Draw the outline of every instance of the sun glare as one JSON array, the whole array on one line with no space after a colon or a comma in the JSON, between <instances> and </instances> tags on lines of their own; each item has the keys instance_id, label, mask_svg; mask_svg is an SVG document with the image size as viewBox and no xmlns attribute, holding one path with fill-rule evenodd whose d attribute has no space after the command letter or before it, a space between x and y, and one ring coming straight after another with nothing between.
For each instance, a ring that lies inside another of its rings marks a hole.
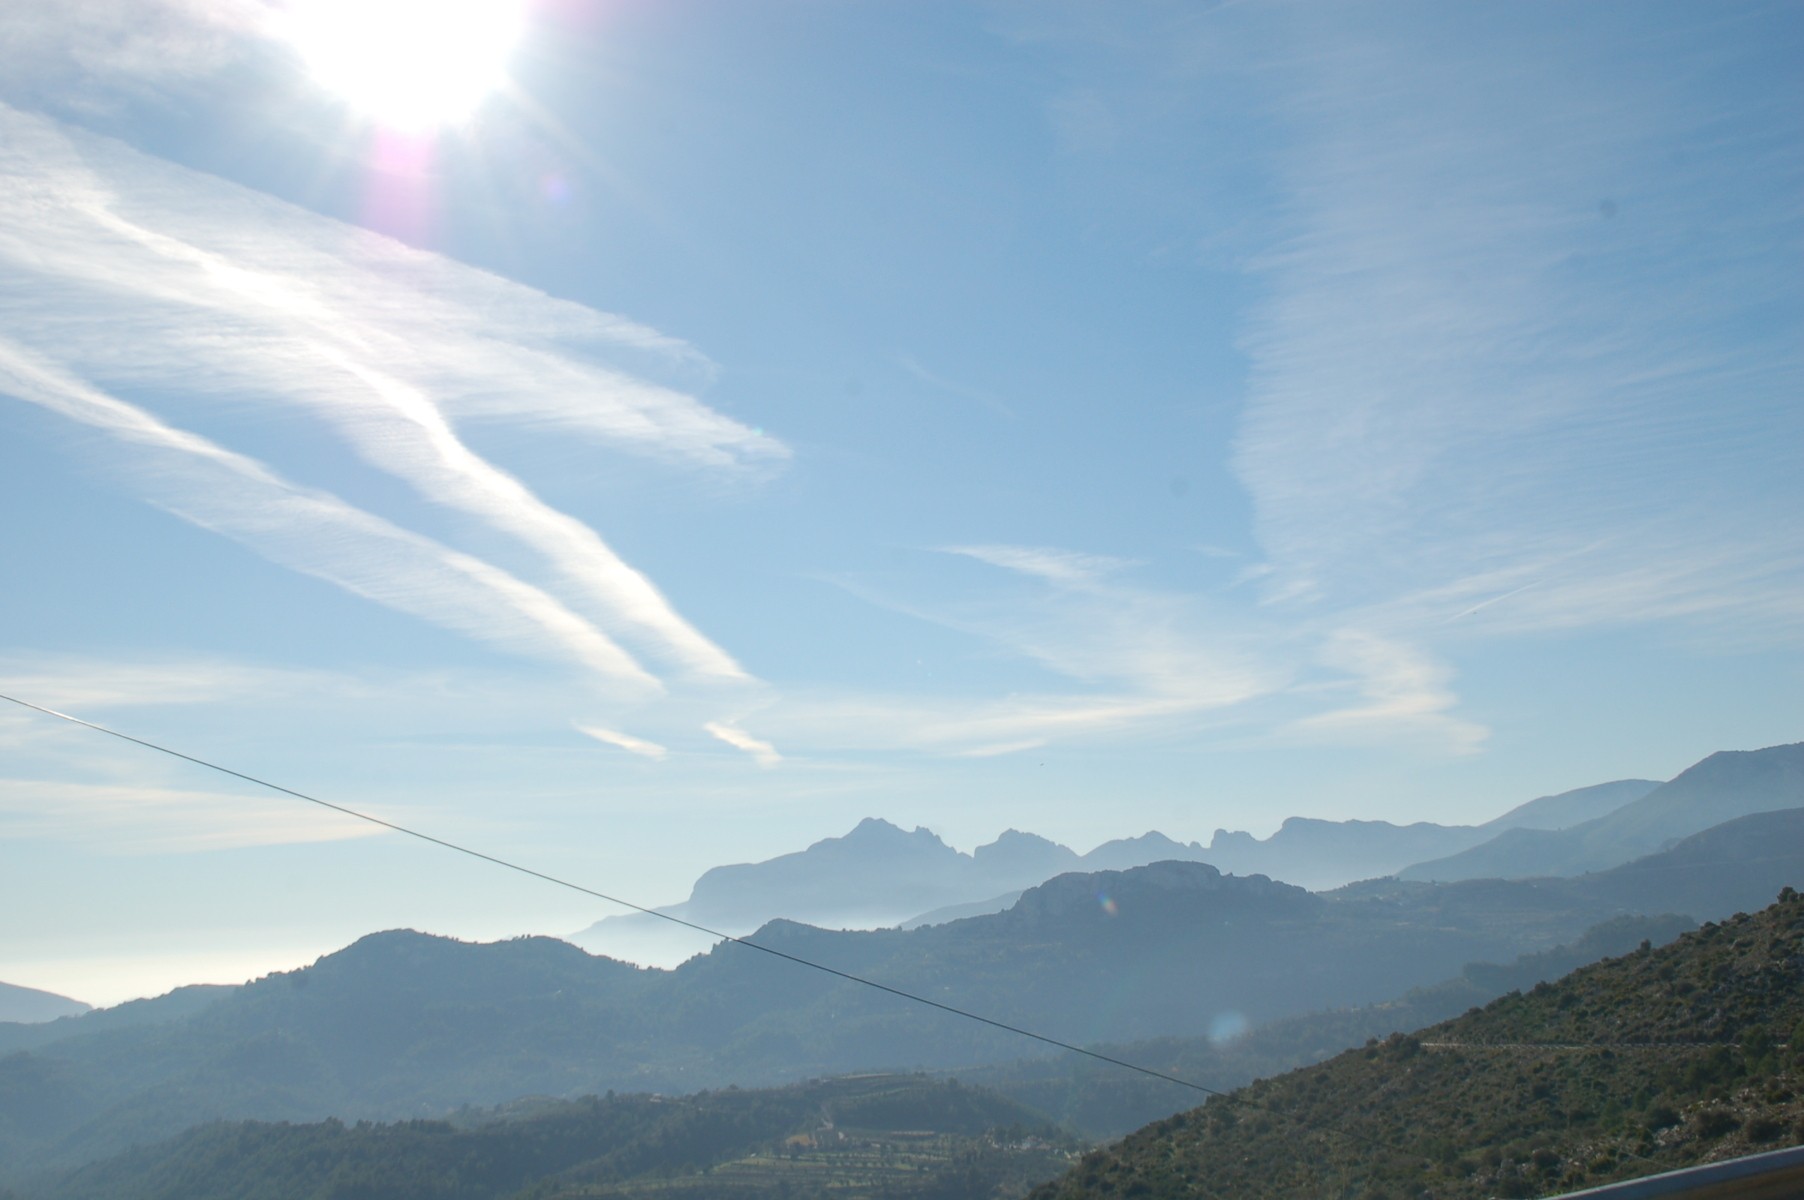
<instances>
[{"instance_id":1,"label":"sun glare","mask_svg":"<svg viewBox=\"0 0 1804 1200\"><path fill-rule=\"evenodd\" d=\"M508 62L520 36L523 23L520 0L293 0L287 15L287 37L304 58L318 82L371 120L393 129L416 133L459 122L505 80Z\"/></svg>"}]
</instances>

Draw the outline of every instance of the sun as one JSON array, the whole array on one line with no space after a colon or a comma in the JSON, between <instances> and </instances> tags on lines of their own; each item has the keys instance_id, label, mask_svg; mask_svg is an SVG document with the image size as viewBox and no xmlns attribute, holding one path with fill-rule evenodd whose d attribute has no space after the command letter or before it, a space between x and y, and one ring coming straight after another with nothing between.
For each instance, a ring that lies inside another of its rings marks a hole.
<instances>
[{"instance_id":1,"label":"sun","mask_svg":"<svg viewBox=\"0 0 1804 1200\"><path fill-rule=\"evenodd\" d=\"M291 0L285 17L286 36L307 63L317 82L370 120L397 131L418 133L457 123L469 116L483 99L506 81L509 62L524 25L521 0Z\"/></svg>"}]
</instances>

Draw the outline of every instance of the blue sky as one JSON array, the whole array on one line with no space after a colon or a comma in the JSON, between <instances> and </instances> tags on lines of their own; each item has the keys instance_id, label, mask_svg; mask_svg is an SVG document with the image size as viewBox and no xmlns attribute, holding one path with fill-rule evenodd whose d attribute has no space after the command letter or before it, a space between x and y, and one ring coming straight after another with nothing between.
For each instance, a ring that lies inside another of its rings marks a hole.
<instances>
[{"instance_id":1,"label":"blue sky","mask_svg":"<svg viewBox=\"0 0 1804 1200\"><path fill-rule=\"evenodd\" d=\"M501 83L466 112L382 117L348 65L306 57L303 0L96 0L0 14L0 647L3 690L654 904L680 899L700 869L788 851L878 814L970 847L1019 826L1083 848L1151 828L1205 842L1218 826L1267 833L1286 815L1476 822L1536 795L1623 776L1667 777L1711 751L1799 740L1804 709L1804 421L1800 286L1804 18L1790 5L836 4L543 0L525 5ZM397 924L476 938L580 929L602 910L21 711L0 713L0 977L105 1002L199 978L241 980ZM347 44L427 96L459 6L426 26L371 0ZM391 10L401 48L374 43Z\"/></svg>"}]
</instances>

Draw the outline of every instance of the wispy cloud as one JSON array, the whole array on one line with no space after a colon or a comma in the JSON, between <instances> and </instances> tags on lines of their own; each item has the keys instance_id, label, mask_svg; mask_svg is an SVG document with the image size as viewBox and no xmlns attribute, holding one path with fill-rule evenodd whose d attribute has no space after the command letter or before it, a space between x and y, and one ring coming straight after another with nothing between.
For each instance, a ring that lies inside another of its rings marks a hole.
<instances>
[{"instance_id":1,"label":"wispy cloud","mask_svg":"<svg viewBox=\"0 0 1804 1200\"><path fill-rule=\"evenodd\" d=\"M277 692L285 693L315 684L318 678L313 672L256 666L216 659L171 659L108 661L63 654L9 654L0 658L0 688L31 702L78 713L126 707L203 704L225 702Z\"/></svg>"},{"instance_id":2,"label":"wispy cloud","mask_svg":"<svg viewBox=\"0 0 1804 1200\"><path fill-rule=\"evenodd\" d=\"M369 823L302 804L256 796L147 786L8 778L0 780L0 827L11 837L80 842L112 853L135 854L202 852L250 847L338 841L378 835L386 831Z\"/></svg>"},{"instance_id":3,"label":"wispy cloud","mask_svg":"<svg viewBox=\"0 0 1804 1200\"><path fill-rule=\"evenodd\" d=\"M1804 353L1771 313L1797 295L1784 258L1730 254L1697 231L1729 224L1769 245L1795 244L1804 224L1790 197L1803 182L1794 151L1804 120L1732 112L1720 96L1689 95L1678 76L1624 78L1621 45L1587 45L1595 30L1534 58L1498 53L1489 39L1436 39L1397 20L1354 29L1329 12L1291 13L1295 50L1273 95L1290 141L1276 152L1281 190L1272 248L1250 264L1268 290L1244 335L1252 379L1234 465L1255 501L1257 533L1269 559L1266 596L1294 613L1362 609L1505 574L1521 589L1537 566L1560 559L1566 568L1493 607L1478 593L1465 605L1492 632L1554 628L1663 620L1735 634L1757 622L1764 637L1804 638L1804 500L1791 449L1804 441L1804 413L1795 402ZM1683 168L1670 161L1676 138L1694 151ZM1730 144L1715 129L1761 129Z\"/></svg>"},{"instance_id":4,"label":"wispy cloud","mask_svg":"<svg viewBox=\"0 0 1804 1200\"><path fill-rule=\"evenodd\" d=\"M736 725L723 722L711 721L704 724L705 731L720 741L747 754L761 767L774 767L782 761L782 756L771 743L753 736Z\"/></svg>"},{"instance_id":5,"label":"wispy cloud","mask_svg":"<svg viewBox=\"0 0 1804 1200\"><path fill-rule=\"evenodd\" d=\"M987 757L1033 749L1051 740L1150 733L1235 708L1285 687L1290 672L1280 659L1262 651L1256 629L1202 597L1135 585L1113 578L1130 560L1057 548L986 544L941 549L1031 579L1038 593L997 599L993 589L979 589L979 599L907 600L844 578L834 582L871 603L969 635L988 645L991 655L1034 663L1052 676L1044 687L983 698L794 691L764 711L760 719L796 743L912 749L965 757Z\"/></svg>"},{"instance_id":6,"label":"wispy cloud","mask_svg":"<svg viewBox=\"0 0 1804 1200\"><path fill-rule=\"evenodd\" d=\"M1478 751L1490 733L1484 726L1452 715L1458 699L1450 686L1452 671L1417 648L1358 628L1338 630L1323 642L1320 652L1322 665L1350 676L1359 696L1358 702L1296 719L1278 733L1279 738L1366 743L1377 741L1425 741L1458 754Z\"/></svg>"},{"instance_id":7,"label":"wispy cloud","mask_svg":"<svg viewBox=\"0 0 1804 1200\"><path fill-rule=\"evenodd\" d=\"M902 355L897 358L901 366L916 379L936 389L979 404L1002 416L1014 418L1017 414L1007 404L992 394L982 389L948 379L926 368L910 356Z\"/></svg>"},{"instance_id":8,"label":"wispy cloud","mask_svg":"<svg viewBox=\"0 0 1804 1200\"><path fill-rule=\"evenodd\" d=\"M529 428L552 428L706 469L745 469L784 458L782 443L711 411L680 391L635 378L593 357L596 347L650 356L685 368L699 359L687 347L641 326L558 301L433 255L417 252L45 120L0 106L0 312L14 341L15 376L34 358L38 374L158 394L170 404L293 405L326 420L363 459L405 481L426 499L515 538L545 560L565 607L679 671L710 679L744 679L734 659L684 619L648 578L624 562L588 526L542 502L524 483L473 452L455 429L456 420L502 420ZM187 451L186 464L166 463L166 475L207 463L249 478L244 461L167 433L151 441ZM439 562L542 610L539 596L473 559L437 554ZM116 409L100 425L119 435L156 418ZM253 522L238 521L236 535L255 541ZM199 522L223 530L228 513ZM307 557L291 548L271 557Z\"/></svg>"},{"instance_id":9,"label":"wispy cloud","mask_svg":"<svg viewBox=\"0 0 1804 1200\"><path fill-rule=\"evenodd\" d=\"M622 732L590 724L577 723L575 727L578 731L598 741L646 758L662 760L669 756L667 747L651 741Z\"/></svg>"},{"instance_id":10,"label":"wispy cloud","mask_svg":"<svg viewBox=\"0 0 1804 1200\"><path fill-rule=\"evenodd\" d=\"M108 434L132 451L126 465L148 499L193 523L242 542L275 562L323 579L363 597L469 636L543 659L578 662L608 680L656 691L658 682L602 632L547 593L488 564L350 506L330 494L295 487L255 460L168 425L138 407L98 391L0 338L0 390Z\"/></svg>"},{"instance_id":11,"label":"wispy cloud","mask_svg":"<svg viewBox=\"0 0 1804 1200\"><path fill-rule=\"evenodd\" d=\"M987 758L1004 756L1040 748L1048 744L1047 738L1031 738L1026 740L986 744L955 752L953 757L972 758Z\"/></svg>"},{"instance_id":12,"label":"wispy cloud","mask_svg":"<svg viewBox=\"0 0 1804 1200\"><path fill-rule=\"evenodd\" d=\"M1110 574L1134 564L1129 560L1052 548L1003 545L963 545L942 547L944 552L969 557L993 566L1037 577L1053 583L1076 587L1093 586Z\"/></svg>"},{"instance_id":13,"label":"wispy cloud","mask_svg":"<svg viewBox=\"0 0 1804 1200\"><path fill-rule=\"evenodd\" d=\"M216 71L240 57L249 41L269 29L275 5L268 0L69 0L55 5L17 4L0 5L0 71L14 87L24 85L77 107L105 108L140 90L175 84Z\"/></svg>"}]
</instances>

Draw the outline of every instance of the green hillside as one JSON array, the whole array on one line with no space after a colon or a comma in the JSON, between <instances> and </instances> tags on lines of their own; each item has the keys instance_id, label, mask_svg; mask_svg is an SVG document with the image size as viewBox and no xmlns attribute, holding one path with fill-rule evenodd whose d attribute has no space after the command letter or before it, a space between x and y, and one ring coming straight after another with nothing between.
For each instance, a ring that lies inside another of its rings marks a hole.
<instances>
[{"instance_id":1,"label":"green hillside","mask_svg":"<svg viewBox=\"0 0 1804 1200\"><path fill-rule=\"evenodd\" d=\"M987 1091L915 1076L867 1076L760 1090L732 1089L673 1099L648 1094L521 1102L504 1110L464 1113L458 1119L385 1124L225 1122L200 1127L168 1142L128 1152L25 1194L31 1200L557 1200L638 1195L808 1198L1018 1196L1068 1165L1078 1145L1029 1110Z\"/></svg>"},{"instance_id":2,"label":"green hillside","mask_svg":"<svg viewBox=\"0 0 1804 1200\"><path fill-rule=\"evenodd\" d=\"M1787 887L1775 906L1706 926L1659 950L1650 947L1576 971L1556 984L1542 984L1411 1036L1400 1035L1252 1086L1149 1127L1085 1159L1066 1176L1035 1193L1036 1200L1076 1200L1080 1197L1292 1197L1296 1196L1477 1198L1541 1196L1804 1141L1804 899Z\"/></svg>"},{"instance_id":3,"label":"green hillside","mask_svg":"<svg viewBox=\"0 0 1804 1200\"><path fill-rule=\"evenodd\" d=\"M523 1095L577 1096L615 1091L685 1093L728 1086L766 1086L868 1070L960 1069L1013 1061L1024 1052L1019 1038L729 944L671 971L640 970L543 937L476 946L401 930L370 936L305 968L232 989L201 990L36 1026L0 1027L0 1183L78 1165L215 1120L429 1119L466 1105L495 1105ZM1169 862L1122 872L1066 875L1025 893L1010 911L920 930L828 931L777 921L757 934L758 943L1082 1045L1212 1037L1244 1020L1257 1030L1290 1017L1392 1002L1416 987L1434 987L1475 962L1505 963L1571 942L1597 923L1625 914L1680 913L1702 921L1758 904L1804 875L1804 809L1742 817L1632 865L1575 879L1428 884L1373 880L1320 896L1261 877L1229 877L1202 863ZM1370 1035L1437 1021L1520 984L1482 985L1450 1007L1384 1015L1376 1032L1331 1016L1263 1055L1180 1057L1169 1065L1227 1087L1321 1058ZM1025 1098L1081 1128L1120 1131L1188 1102L1188 1097L1130 1095L1139 1085L1097 1080L1063 1100L1041 1090Z\"/></svg>"},{"instance_id":4,"label":"green hillside","mask_svg":"<svg viewBox=\"0 0 1804 1200\"><path fill-rule=\"evenodd\" d=\"M212 1120L400 1120L537 1094L571 1097L615 1091L687 1093L735 1084L754 1087L867 1070L963 1067L1018 1058L1021 1039L730 944L670 972L639 970L546 938L475 946L405 931L371 935L303 970L265 977L183 1017L85 1032L89 1017L70 1022L63 1038L0 1057L0 1179L75 1165ZM1336 902L1261 877L1227 878L1204 864L1171 862L1124 872L1063 876L1025 894L1010 912L914 931L835 932L778 921L758 932L757 943L1080 1044L1207 1033L1220 1013L1258 1013L1262 1020L1386 998L1450 977L1472 960L1501 961L1572 938L1617 907L1527 886L1414 887L1404 896Z\"/></svg>"},{"instance_id":5,"label":"green hillside","mask_svg":"<svg viewBox=\"0 0 1804 1200\"><path fill-rule=\"evenodd\" d=\"M1146 1066L1223 1092L1323 1060L1371 1038L1412 1031L1448 1019L1513 990L1525 990L1606 957L1626 953L1642 941L1661 946L1697 926L1687 918L1669 915L1660 917L1619 917L1599 925L1571 944L1521 957L1508 964L1471 963L1453 978L1382 1003L1295 1016L1252 1027L1237 1035L1195 1038L1169 1037L1095 1047L1114 1058ZM1196 1102L1195 1091L1082 1056L1072 1054L962 1070L957 1078L1001 1092L1094 1139L1113 1139Z\"/></svg>"}]
</instances>

